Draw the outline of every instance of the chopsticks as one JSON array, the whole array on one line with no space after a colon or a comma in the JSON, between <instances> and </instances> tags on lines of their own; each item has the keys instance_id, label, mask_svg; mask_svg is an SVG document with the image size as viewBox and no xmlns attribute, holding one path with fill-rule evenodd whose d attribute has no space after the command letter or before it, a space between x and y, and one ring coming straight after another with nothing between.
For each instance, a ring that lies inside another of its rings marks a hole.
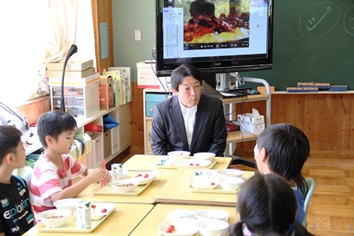
<instances>
[{"instance_id":1,"label":"chopsticks","mask_svg":"<svg viewBox=\"0 0 354 236\"><path fill-rule=\"evenodd\" d=\"M103 188L106 184L106 179L105 178L102 180L101 181L100 189L102 189L102 186ZM106 169L106 161L104 157L102 160L102 168Z\"/></svg>"}]
</instances>

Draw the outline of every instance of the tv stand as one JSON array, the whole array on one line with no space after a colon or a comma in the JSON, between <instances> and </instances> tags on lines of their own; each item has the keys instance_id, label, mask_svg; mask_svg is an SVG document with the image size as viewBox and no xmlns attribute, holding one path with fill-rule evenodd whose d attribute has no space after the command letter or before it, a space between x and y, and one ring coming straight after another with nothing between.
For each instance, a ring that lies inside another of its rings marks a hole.
<instances>
[{"instance_id":1,"label":"tv stand","mask_svg":"<svg viewBox=\"0 0 354 236\"><path fill-rule=\"evenodd\" d=\"M245 99L244 97L238 98L232 98L222 99L224 106L224 110L225 114L229 114L229 120L236 120L236 112L230 113L234 110L233 108L236 103L250 102L257 101L265 100L266 102L265 127L269 127L271 119L271 94L270 87L267 81L263 79L257 78L247 77L243 77L243 80L246 82L263 84L266 89L266 93L263 93L255 95L248 95ZM231 166L239 164L245 165L249 167L256 168L256 162L248 160L238 156L232 155L236 147L237 142L251 141L257 139L259 135L253 134L248 132L242 131L229 131L227 138L227 146L225 151L224 156L229 156L233 159L230 165Z\"/></svg>"}]
</instances>

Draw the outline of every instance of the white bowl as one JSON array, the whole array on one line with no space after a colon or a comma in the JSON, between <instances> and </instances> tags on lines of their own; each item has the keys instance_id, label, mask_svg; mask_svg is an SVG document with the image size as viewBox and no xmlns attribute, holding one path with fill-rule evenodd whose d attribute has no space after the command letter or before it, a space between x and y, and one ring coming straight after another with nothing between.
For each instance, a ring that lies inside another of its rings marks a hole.
<instances>
[{"instance_id":1,"label":"white bowl","mask_svg":"<svg viewBox=\"0 0 354 236\"><path fill-rule=\"evenodd\" d=\"M180 219L167 219L165 220L160 224L158 229L160 234L164 235L165 236L191 236L198 232L198 228L197 228L196 224L198 221L194 219L178 218ZM174 227L174 231L170 233L166 232L168 228L171 225L175 226Z\"/></svg>"},{"instance_id":2,"label":"white bowl","mask_svg":"<svg viewBox=\"0 0 354 236\"><path fill-rule=\"evenodd\" d=\"M195 159L200 160L209 160L211 161L215 156L215 154L210 152L200 152L198 153L194 153L193 156Z\"/></svg>"},{"instance_id":3,"label":"white bowl","mask_svg":"<svg viewBox=\"0 0 354 236\"><path fill-rule=\"evenodd\" d=\"M224 190L231 191L236 191L240 188L244 181L244 179L236 177L227 177L220 180L220 185Z\"/></svg>"},{"instance_id":4,"label":"white bowl","mask_svg":"<svg viewBox=\"0 0 354 236\"><path fill-rule=\"evenodd\" d=\"M188 181L191 186L196 189L200 189L209 190L216 188L219 184L219 182L217 179L209 177L201 176L191 176Z\"/></svg>"},{"instance_id":5,"label":"white bowl","mask_svg":"<svg viewBox=\"0 0 354 236\"><path fill-rule=\"evenodd\" d=\"M209 219L207 220L202 220L197 223L197 226L200 233L204 236L217 236L224 235L229 226L230 225L226 222L221 220L215 220Z\"/></svg>"},{"instance_id":6,"label":"white bowl","mask_svg":"<svg viewBox=\"0 0 354 236\"><path fill-rule=\"evenodd\" d=\"M71 211L72 212L76 210L77 203L81 202L82 200L83 199L75 198L68 198L64 199L61 199L54 202L54 206L58 209L67 209Z\"/></svg>"},{"instance_id":7,"label":"white bowl","mask_svg":"<svg viewBox=\"0 0 354 236\"><path fill-rule=\"evenodd\" d=\"M160 171L159 170L155 170L155 171L144 172L140 172L135 175L133 179L140 181L138 185L143 185L151 183L157 176L158 175Z\"/></svg>"},{"instance_id":8,"label":"white bowl","mask_svg":"<svg viewBox=\"0 0 354 236\"><path fill-rule=\"evenodd\" d=\"M222 170L218 170L217 173L221 178L228 177L240 177L242 176L244 172L242 170L232 169L224 169Z\"/></svg>"},{"instance_id":9,"label":"white bowl","mask_svg":"<svg viewBox=\"0 0 354 236\"><path fill-rule=\"evenodd\" d=\"M172 151L167 153L169 157L169 161L170 160L176 163L177 162L183 159L185 159L189 157L190 156L190 152L186 151Z\"/></svg>"},{"instance_id":10,"label":"white bowl","mask_svg":"<svg viewBox=\"0 0 354 236\"><path fill-rule=\"evenodd\" d=\"M63 226L66 222L68 218L72 213L73 212L67 209L51 209L53 210L49 210L38 213L38 216L42 223L43 222L47 227L52 228L58 228Z\"/></svg>"},{"instance_id":11,"label":"white bowl","mask_svg":"<svg viewBox=\"0 0 354 236\"><path fill-rule=\"evenodd\" d=\"M119 180L112 182L111 181L111 186L113 187L115 191L120 192L131 192L135 191L135 190L139 184L139 181L135 179L122 179L124 180Z\"/></svg>"},{"instance_id":12,"label":"white bowl","mask_svg":"<svg viewBox=\"0 0 354 236\"><path fill-rule=\"evenodd\" d=\"M206 210L200 210L196 211L196 216L198 219L199 220L209 220L207 219L222 220L228 222L229 213L227 211L215 209L208 209Z\"/></svg>"}]
</instances>

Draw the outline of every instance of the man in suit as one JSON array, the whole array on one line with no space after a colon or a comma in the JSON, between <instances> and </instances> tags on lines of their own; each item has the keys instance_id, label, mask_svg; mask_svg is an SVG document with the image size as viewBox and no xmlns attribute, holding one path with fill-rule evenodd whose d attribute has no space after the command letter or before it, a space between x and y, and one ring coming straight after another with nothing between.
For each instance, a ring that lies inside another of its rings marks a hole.
<instances>
[{"instance_id":1,"label":"man in suit","mask_svg":"<svg viewBox=\"0 0 354 236\"><path fill-rule=\"evenodd\" d=\"M173 71L171 77L171 85L174 96L157 104L155 108L155 112L152 123L152 130L150 135L152 152L156 155L165 155L169 152L178 150L189 151L193 154L199 152L211 152L216 154L216 156L223 156L226 146L227 133L223 107L221 100L204 94L202 94L202 78L198 69L191 65L187 64L183 64Z\"/></svg>"}]
</instances>

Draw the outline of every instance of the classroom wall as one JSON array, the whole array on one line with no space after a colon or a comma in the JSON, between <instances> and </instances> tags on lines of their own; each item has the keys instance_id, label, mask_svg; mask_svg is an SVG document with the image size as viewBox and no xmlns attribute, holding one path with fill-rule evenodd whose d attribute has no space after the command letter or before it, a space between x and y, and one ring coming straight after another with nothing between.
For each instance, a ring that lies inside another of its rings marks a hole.
<instances>
[{"instance_id":1,"label":"classroom wall","mask_svg":"<svg viewBox=\"0 0 354 236\"><path fill-rule=\"evenodd\" d=\"M354 4L353 0L275 0L274 5L274 44L273 69L267 71L240 73L246 76L264 78L278 90L285 90L287 86L296 86L298 82L325 82L333 84L349 84L349 89L354 90L354 62L353 58L354 44ZM155 0L113 0L112 8L114 40L114 57L116 66L131 66L133 70L133 81L136 81L136 63L146 59L151 59L151 51L155 43ZM141 29L141 41L134 41L134 29ZM310 19L315 27L311 30L307 27Z\"/></svg>"}]
</instances>

